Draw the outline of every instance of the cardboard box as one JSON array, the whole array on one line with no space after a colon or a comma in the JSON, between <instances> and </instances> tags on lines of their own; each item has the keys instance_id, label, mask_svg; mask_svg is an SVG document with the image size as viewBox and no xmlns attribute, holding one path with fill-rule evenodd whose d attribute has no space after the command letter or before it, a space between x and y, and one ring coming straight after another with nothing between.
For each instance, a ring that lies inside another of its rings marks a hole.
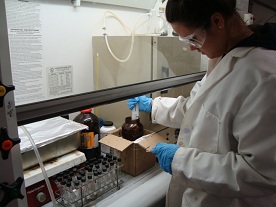
<instances>
[{"instance_id":1,"label":"cardboard box","mask_svg":"<svg viewBox=\"0 0 276 207\"><path fill-rule=\"evenodd\" d=\"M121 128L120 128L113 131L108 135L103 138L99 141L102 144L106 145L119 151L120 151L120 156L122 160L123 166L121 170L133 176L137 176L148 169L154 166L156 161L156 156L149 151L159 142L167 142L165 138L164 138L158 134L148 130L144 130L144 136L140 138L133 142L132 142L121 137Z\"/></svg>"}]
</instances>

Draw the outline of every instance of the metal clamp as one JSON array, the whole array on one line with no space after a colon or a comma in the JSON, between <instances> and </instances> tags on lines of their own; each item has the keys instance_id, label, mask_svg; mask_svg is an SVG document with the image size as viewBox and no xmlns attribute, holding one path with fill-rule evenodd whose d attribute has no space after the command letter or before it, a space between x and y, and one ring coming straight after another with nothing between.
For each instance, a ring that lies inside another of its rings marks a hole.
<instances>
[{"instance_id":1,"label":"metal clamp","mask_svg":"<svg viewBox=\"0 0 276 207\"><path fill-rule=\"evenodd\" d=\"M5 86L0 80L0 107L3 107L4 103L4 98L7 93L11 91L15 90L15 86L11 85L9 86Z\"/></svg>"},{"instance_id":2,"label":"metal clamp","mask_svg":"<svg viewBox=\"0 0 276 207\"><path fill-rule=\"evenodd\" d=\"M4 160L8 159L8 157L9 153L13 146L14 146L19 143L20 143L21 140L18 138L10 138L8 135L6 128L1 128L0 135L0 149L2 153L2 159Z\"/></svg>"}]
</instances>

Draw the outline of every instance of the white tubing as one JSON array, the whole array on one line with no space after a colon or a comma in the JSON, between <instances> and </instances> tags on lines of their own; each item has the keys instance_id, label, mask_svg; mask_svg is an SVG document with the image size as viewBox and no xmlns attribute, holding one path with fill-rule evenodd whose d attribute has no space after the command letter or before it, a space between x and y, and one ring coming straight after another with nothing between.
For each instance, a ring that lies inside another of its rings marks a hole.
<instances>
[{"instance_id":1,"label":"white tubing","mask_svg":"<svg viewBox=\"0 0 276 207\"><path fill-rule=\"evenodd\" d=\"M132 32L132 36L130 50L128 55L125 59L121 59L116 56L112 51L110 47L108 42L107 35L105 35L105 41L108 49L113 58L120 62L127 62L132 54L134 42L134 35Z\"/></svg>"},{"instance_id":2,"label":"white tubing","mask_svg":"<svg viewBox=\"0 0 276 207\"><path fill-rule=\"evenodd\" d=\"M144 16L148 16L150 14L143 14L139 16L136 20L132 31L121 21L119 17L112 12L110 11L106 11L104 14L104 24L103 29L106 30L106 16L108 13L112 15L115 19L119 21L119 22L123 27L125 29L131 31L131 44L129 52L126 58L125 59L121 59L116 56L112 51L109 44L106 31L105 33L104 33L106 45L107 45L108 50L114 59L115 59L119 62L127 62L131 56L133 51L134 42L135 30L141 26L140 24L140 26L136 28L136 26L138 22L139 19Z\"/></svg>"},{"instance_id":3,"label":"white tubing","mask_svg":"<svg viewBox=\"0 0 276 207\"><path fill-rule=\"evenodd\" d=\"M106 20L105 20L108 13L112 15L115 19L119 21L119 22L123 27L125 29L129 30L131 33L131 29L127 27L119 17L112 12L110 11L106 11L104 14L104 30L106 27Z\"/></svg>"},{"instance_id":4,"label":"white tubing","mask_svg":"<svg viewBox=\"0 0 276 207\"><path fill-rule=\"evenodd\" d=\"M55 207L57 206L56 202L51 185L48 177L46 172L42 161L38 150L33 140L33 139L28 131L25 126L20 126L27 136L32 145L37 159L39 164L42 171L42 173L46 183L50 196L51 199L53 204L53 207Z\"/></svg>"}]
</instances>

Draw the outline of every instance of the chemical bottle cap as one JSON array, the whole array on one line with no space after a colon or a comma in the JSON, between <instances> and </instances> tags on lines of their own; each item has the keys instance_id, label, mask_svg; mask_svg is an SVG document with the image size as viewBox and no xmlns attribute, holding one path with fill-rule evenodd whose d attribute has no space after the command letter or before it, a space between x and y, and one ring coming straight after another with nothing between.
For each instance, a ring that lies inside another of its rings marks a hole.
<instances>
[{"instance_id":1,"label":"chemical bottle cap","mask_svg":"<svg viewBox=\"0 0 276 207\"><path fill-rule=\"evenodd\" d=\"M67 187L70 187L71 186L71 182L69 181L67 181L66 184Z\"/></svg>"},{"instance_id":2,"label":"chemical bottle cap","mask_svg":"<svg viewBox=\"0 0 276 207\"><path fill-rule=\"evenodd\" d=\"M77 180L75 180L74 183L75 186L79 186L80 184L81 183Z\"/></svg>"},{"instance_id":3,"label":"chemical bottle cap","mask_svg":"<svg viewBox=\"0 0 276 207\"><path fill-rule=\"evenodd\" d=\"M103 124L105 126L113 126L113 122L111 121L104 121Z\"/></svg>"},{"instance_id":4,"label":"chemical bottle cap","mask_svg":"<svg viewBox=\"0 0 276 207\"><path fill-rule=\"evenodd\" d=\"M84 113L89 113L93 110L91 108L89 109L82 110L79 112Z\"/></svg>"}]
</instances>

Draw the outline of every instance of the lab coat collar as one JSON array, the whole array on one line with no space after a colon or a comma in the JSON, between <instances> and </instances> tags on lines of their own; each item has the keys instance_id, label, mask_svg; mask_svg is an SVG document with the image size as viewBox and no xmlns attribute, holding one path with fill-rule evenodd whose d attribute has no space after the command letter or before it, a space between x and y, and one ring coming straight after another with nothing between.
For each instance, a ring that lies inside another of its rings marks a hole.
<instances>
[{"instance_id":1,"label":"lab coat collar","mask_svg":"<svg viewBox=\"0 0 276 207\"><path fill-rule=\"evenodd\" d=\"M242 48L236 48L232 50L223 57L208 76L207 77L200 89L195 96L191 104L192 104L205 94L211 89L222 79L230 73L232 69L232 65L231 63L233 59L233 58L237 57L239 58L244 56L250 51L255 48L251 47L244 47Z\"/></svg>"},{"instance_id":2,"label":"lab coat collar","mask_svg":"<svg viewBox=\"0 0 276 207\"><path fill-rule=\"evenodd\" d=\"M230 51L228 54L233 57L239 57L239 58L244 56L253 49L256 47L238 47L240 48L236 48Z\"/></svg>"}]
</instances>

